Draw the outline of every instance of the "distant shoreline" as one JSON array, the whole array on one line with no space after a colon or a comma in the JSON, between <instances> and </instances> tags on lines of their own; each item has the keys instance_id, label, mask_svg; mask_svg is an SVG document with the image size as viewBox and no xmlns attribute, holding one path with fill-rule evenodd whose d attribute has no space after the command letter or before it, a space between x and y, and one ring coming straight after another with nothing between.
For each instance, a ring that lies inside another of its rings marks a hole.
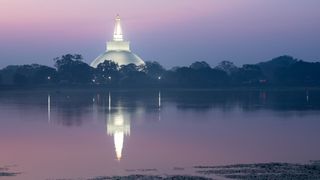
<instances>
[{"instance_id":1,"label":"distant shoreline","mask_svg":"<svg viewBox=\"0 0 320 180\"><path fill-rule=\"evenodd\" d=\"M289 56L281 56L268 61L255 64L247 64L240 67L235 66L232 62L223 61L215 67L211 67L207 62L201 61L197 61L186 67L175 67L168 70L163 67L157 62L151 62L147 61L144 65L129 64L121 66L113 61L107 60L100 64L95 68L82 61L82 56L68 54L55 59L55 68L38 64L24 65L11 65L0 70L0 89L6 89L57 88L106 89L104 88L129 89L153 89L157 88L172 89L257 89L309 87L320 87L320 62L311 63L296 59Z\"/></svg>"}]
</instances>

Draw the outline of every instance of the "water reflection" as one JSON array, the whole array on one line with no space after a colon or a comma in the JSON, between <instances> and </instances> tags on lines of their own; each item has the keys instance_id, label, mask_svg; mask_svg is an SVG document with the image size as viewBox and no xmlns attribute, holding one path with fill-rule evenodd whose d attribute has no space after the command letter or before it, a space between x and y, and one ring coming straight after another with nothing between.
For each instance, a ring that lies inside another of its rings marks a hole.
<instances>
[{"instance_id":1,"label":"water reflection","mask_svg":"<svg viewBox=\"0 0 320 180\"><path fill-rule=\"evenodd\" d=\"M165 107L162 101L163 94L165 94L167 104L176 106L178 110L182 110L186 112L191 111L208 111L211 109L221 109L224 111L231 111L236 108L240 108L244 111L253 111L262 109L285 110L307 110L320 109L319 99L320 93L313 91L305 90L301 91L277 92L261 90L263 91L241 92L237 92L203 91L186 91L176 92L172 91L139 93L132 95L131 92L123 92L77 93L46 93L47 115L47 119L48 123L52 123L64 126L81 126L83 121L87 123L90 119L84 115L90 113L94 116L92 119L99 123L99 119L103 114L105 121L107 134L113 137L115 154L117 160L121 160L126 136L130 136L131 127L131 118L137 115L144 116L154 112L154 120L161 121L161 112ZM32 101L24 101L28 96L8 99L12 101L17 100L21 101L16 105L23 105L27 103L39 104L41 108L41 101L36 98ZM281 114L287 117L294 115L293 113ZM312 93L312 99L309 97Z\"/></svg>"},{"instance_id":2,"label":"water reflection","mask_svg":"<svg viewBox=\"0 0 320 180\"><path fill-rule=\"evenodd\" d=\"M0 155L0 162L8 164L15 162L27 168L22 170L32 177L20 179L45 179L51 177L58 179L62 177L87 176L99 174L112 174L120 168L129 169L137 168L137 163L141 168L150 167L160 169L173 166L190 167L194 165L215 165L252 162L288 161L295 162L301 162L312 159L319 159L320 145L317 140L320 135L320 123L319 119L320 109L320 92L312 89L303 89L299 91L272 91L268 90L252 91L190 91L186 90L120 91L82 91L36 92L4 92L0 94L0 140L3 144ZM49 171L37 171L43 167ZM40 178L36 177L39 173L44 173Z\"/></svg>"},{"instance_id":3,"label":"water reflection","mask_svg":"<svg viewBox=\"0 0 320 180\"><path fill-rule=\"evenodd\" d=\"M114 109L118 109L117 111L112 113L111 108L112 110L111 103L112 99L110 91L108 94L108 118L106 122L107 126L107 134L111 136L113 136L116 155L117 160L120 161L122 157L122 153L123 149L124 141L125 136L130 136L130 120L129 116L124 113L121 109L121 107L116 108Z\"/></svg>"},{"instance_id":4,"label":"water reflection","mask_svg":"<svg viewBox=\"0 0 320 180\"><path fill-rule=\"evenodd\" d=\"M108 105L107 110L108 108L108 114L106 122L107 128L107 134L111 136L113 136L114 144L115 151L117 160L121 161L125 137L130 135L130 129L131 129L130 125L131 121L130 117L130 113L123 109L123 107L119 101L116 106L112 107L112 95L110 91L108 94ZM161 110L161 91L159 91L158 94L158 120L162 119L161 118L160 114ZM138 109L137 112L139 111Z\"/></svg>"},{"instance_id":5,"label":"water reflection","mask_svg":"<svg viewBox=\"0 0 320 180\"><path fill-rule=\"evenodd\" d=\"M187 110L196 110L207 111L213 108L219 108L227 111L233 108L239 108L245 111L250 111L262 109L281 110L299 110L320 109L320 94L318 90L306 89L293 91L288 90L286 91L266 90L256 91L160 91L128 91L124 92L120 91L107 92L70 92L66 91L45 93L34 93L30 92L24 93L14 93L4 92L0 94L1 103L12 104L25 110L34 107L42 107L45 97L46 108L50 109L51 117L53 112L58 114L64 120L69 121L73 118L77 119L88 112L88 107L92 107L92 103L96 103L100 107L106 105L108 110L111 106L112 102L109 98L112 94L112 100L116 102L121 101L124 107L137 108L141 108L148 111L156 108L164 108L161 97L165 95L167 104L174 104L178 109ZM80 124L83 122L70 122L68 125ZM104 100L106 104L100 103ZM153 101L157 98L157 102ZM33 106L27 106L31 104Z\"/></svg>"},{"instance_id":6,"label":"water reflection","mask_svg":"<svg viewBox=\"0 0 320 180\"><path fill-rule=\"evenodd\" d=\"M92 119L97 120L101 114L112 114L113 110L125 109L131 111L127 113L147 113L158 112L158 118L153 118L161 121L161 112L165 107L163 103L163 94L166 98L166 105L174 105L178 110L185 111L196 111L207 112L213 109L218 109L226 112L238 109L245 111L255 111L263 109L268 109L276 111L309 110L320 110L320 92L310 89L299 91L269 91L265 90L257 91L181 91L129 91L124 92L118 91L98 92L82 92L46 93L47 115L48 123L60 124L64 126L81 126L83 122L88 122L83 116L89 113L93 115ZM27 103L38 104L41 108L41 95L31 100L28 98L33 96L22 96L16 95L17 97L11 98L6 97L6 101L20 101L15 103L23 109L35 106L23 106ZM55 118L53 123L52 117Z\"/></svg>"},{"instance_id":7,"label":"water reflection","mask_svg":"<svg viewBox=\"0 0 320 180\"><path fill-rule=\"evenodd\" d=\"M130 119L127 115L127 118L124 113L120 111L121 112L112 113L107 120L107 134L111 136L113 136L116 155L117 160L121 160L124 141L125 136L130 136Z\"/></svg>"},{"instance_id":8,"label":"water reflection","mask_svg":"<svg viewBox=\"0 0 320 180\"><path fill-rule=\"evenodd\" d=\"M108 109L110 113L111 107L111 92L109 92L108 99Z\"/></svg>"},{"instance_id":9,"label":"water reflection","mask_svg":"<svg viewBox=\"0 0 320 180\"><path fill-rule=\"evenodd\" d=\"M161 101L162 103L161 98L161 91L159 91L158 98L158 119L160 122L161 118Z\"/></svg>"},{"instance_id":10,"label":"water reflection","mask_svg":"<svg viewBox=\"0 0 320 180\"><path fill-rule=\"evenodd\" d=\"M159 91L158 98L158 107L160 110L161 106L161 91Z\"/></svg>"},{"instance_id":11,"label":"water reflection","mask_svg":"<svg viewBox=\"0 0 320 180\"><path fill-rule=\"evenodd\" d=\"M52 122L51 121L51 98L50 94L48 94L48 98L47 102L48 108L48 123Z\"/></svg>"}]
</instances>

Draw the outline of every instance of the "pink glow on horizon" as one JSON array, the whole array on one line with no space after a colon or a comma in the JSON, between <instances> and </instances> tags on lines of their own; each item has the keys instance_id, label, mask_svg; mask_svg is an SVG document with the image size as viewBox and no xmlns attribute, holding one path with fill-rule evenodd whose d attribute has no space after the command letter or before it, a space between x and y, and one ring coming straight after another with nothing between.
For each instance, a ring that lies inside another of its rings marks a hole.
<instances>
[{"instance_id":1,"label":"pink glow on horizon","mask_svg":"<svg viewBox=\"0 0 320 180\"><path fill-rule=\"evenodd\" d=\"M111 1L99 0L70 0L66 1L40 0L0 0L0 59L6 59L0 63L0 68L13 62L17 64L30 63L37 63L52 65L52 58L67 53L80 53L90 62L105 49L105 41L111 39L116 14L120 14L123 23L124 37L132 42L132 48L144 59L158 61L165 66L170 67L177 65L186 65L197 60L204 60L215 66L220 60L229 60L239 64L269 59L280 55L287 54L307 60L315 60L320 58L317 48L320 44L318 33L320 26L318 22L320 15L318 9L320 2L316 0L303 1L295 0L284 0L280 2L275 0L266 1L246 0L201 0L197 1L191 0L176 1L166 0L159 1L137 0L128 1L124 0ZM33 61L37 58L42 59L41 61ZM174 53L169 51L176 48ZM181 62L176 62L177 58Z\"/></svg>"},{"instance_id":2,"label":"pink glow on horizon","mask_svg":"<svg viewBox=\"0 0 320 180\"><path fill-rule=\"evenodd\" d=\"M216 11L213 5L213 1L207 0L203 1L203 3L198 6L194 6L194 1L184 1L184 3L171 2L166 1L147 3L143 0L137 1L138 3L127 3L127 1L118 1L111 3L104 1L96 1L94 2L85 0L69 1L52 1L30 0L23 1L11 0L2 0L0 3L1 16L0 17L0 22L9 25L18 25L22 27L33 25L39 26L46 25L52 26L59 25L66 25L69 23L82 23L86 22L99 23L104 22L108 23L108 21L113 20L115 15L119 13L123 17L129 20L130 19L136 22L152 23L154 25L161 23L182 21L180 20L188 21L196 15L200 16L205 16L209 13ZM143 28L147 28L151 26L146 26Z\"/></svg>"},{"instance_id":3,"label":"pink glow on horizon","mask_svg":"<svg viewBox=\"0 0 320 180\"><path fill-rule=\"evenodd\" d=\"M170 0L152 2L144 0L138 0L132 3L122 0L110 3L106 1L97 0L93 2L88 0L66 1L53 1L31 0L20 1L14 0L2 0L0 3L0 24L4 27L0 29L0 33L6 41L19 41L25 39L27 40L34 39L30 42L47 40L48 45L57 40L80 41L100 38L103 42L111 37L115 15L119 13L123 21L125 38L132 39L131 34L136 34L147 33L155 31L168 31L191 25L195 22L214 16L219 17L223 11L228 11L228 4L220 1L204 0L198 3L191 0L187 0L182 3L179 1L168 1ZM240 7L241 3L232 3Z\"/></svg>"}]
</instances>

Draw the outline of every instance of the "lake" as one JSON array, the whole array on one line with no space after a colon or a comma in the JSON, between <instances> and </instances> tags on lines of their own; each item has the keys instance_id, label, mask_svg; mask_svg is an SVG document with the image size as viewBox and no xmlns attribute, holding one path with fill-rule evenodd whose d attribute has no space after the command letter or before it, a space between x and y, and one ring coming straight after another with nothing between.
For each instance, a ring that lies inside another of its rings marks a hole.
<instances>
[{"instance_id":1,"label":"lake","mask_svg":"<svg viewBox=\"0 0 320 180\"><path fill-rule=\"evenodd\" d=\"M29 91L2 91L0 95L0 168L9 167L10 171L22 173L7 179L38 179L85 178L101 176L136 174L196 174L192 167L199 165L218 165L277 162L302 163L320 159L320 91L316 90L243 90L122 90L88 91L81 90Z\"/></svg>"}]
</instances>

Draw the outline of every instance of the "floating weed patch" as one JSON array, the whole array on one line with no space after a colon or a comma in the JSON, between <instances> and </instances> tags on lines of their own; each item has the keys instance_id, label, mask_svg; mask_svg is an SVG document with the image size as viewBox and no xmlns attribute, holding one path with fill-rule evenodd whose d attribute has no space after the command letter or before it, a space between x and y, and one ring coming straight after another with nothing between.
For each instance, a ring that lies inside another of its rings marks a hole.
<instances>
[{"instance_id":1,"label":"floating weed patch","mask_svg":"<svg viewBox=\"0 0 320 180\"><path fill-rule=\"evenodd\" d=\"M5 167L0 167L0 177L6 177L15 176L19 174L22 174L17 172L12 172L10 171L10 167L14 167L12 166L3 166Z\"/></svg>"},{"instance_id":2,"label":"floating weed patch","mask_svg":"<svg viewBox=\"0 0 320 180\"><path fill-rule=\"evenodd\" d=\"M210 180L212 179L198 176L185 176L181 175L169 176L159 176L141 175L132 175L128 176L122 176L104 177L98 177L90 179L87 180Z\"/></svg>"},{"instance_id":3,"label":"floating weed patch","mask_svg":"<svg viewBox=\"0 0 320 180\"><path fill-rule=\"evenodd\" d=\"M195 166L196 172L201 174L210 175L216 175L221 176L225 178L231 179L260 180L271 179L306 180L304 179L313 180L320 179L320 165L319 161L313 161L309 164L300 164L278 163L270 163L248 164L242 164L222 166Z\"/></svg>"}]
</instances>

